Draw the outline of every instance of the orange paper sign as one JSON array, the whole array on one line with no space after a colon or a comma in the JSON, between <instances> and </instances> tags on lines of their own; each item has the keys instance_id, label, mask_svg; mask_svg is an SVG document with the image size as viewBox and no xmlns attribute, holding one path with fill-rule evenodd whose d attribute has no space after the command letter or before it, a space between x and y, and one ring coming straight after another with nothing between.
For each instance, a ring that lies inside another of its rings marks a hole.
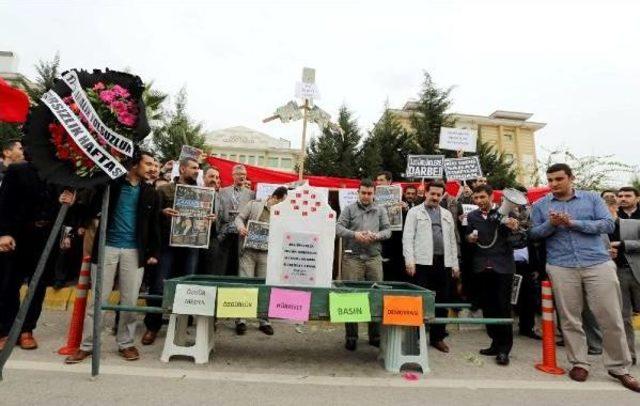
<instances>
[{"instance_id":1,"label":"orange paper sign","mask_svg":"<svg viewBox=\"0 0 640 406\"><path fill-rule=\"evenodd\" d=\"M422 296L384 296L383 301L384 306L383 309L383 324L388 325L419 326L424 323L423 318Z\"/></svg>"}]
</instances>

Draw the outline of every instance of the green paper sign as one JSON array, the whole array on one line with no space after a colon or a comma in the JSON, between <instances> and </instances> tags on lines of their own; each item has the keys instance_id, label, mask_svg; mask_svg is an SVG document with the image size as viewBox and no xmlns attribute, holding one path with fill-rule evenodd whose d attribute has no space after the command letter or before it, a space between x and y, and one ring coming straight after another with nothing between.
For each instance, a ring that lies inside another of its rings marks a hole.
<instances>
[{"instance_id":1,"label":"green paper sign","mask_svg":"<svg viewBox=\"0 0 640 406\"><path fill-rule=\"evenodd\" d=\"M369 299L369 295L367 292L361 293L339 293L331 292L329 296L330 312L330 316L331 322L339 323L350 322L367 322L371 321L371 317Z\"/></svg>"}]
</instances>

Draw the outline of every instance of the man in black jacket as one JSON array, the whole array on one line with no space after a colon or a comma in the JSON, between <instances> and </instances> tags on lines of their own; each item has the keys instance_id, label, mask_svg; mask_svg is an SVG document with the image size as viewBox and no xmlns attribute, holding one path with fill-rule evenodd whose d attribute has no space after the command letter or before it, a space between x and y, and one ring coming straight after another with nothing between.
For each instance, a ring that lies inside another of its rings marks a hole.
<instances>
[{"instance_id":1,"label":"man in black jacket","mask_svg":"<svg viewBox=\"0 0 640 406\"><path fill-rule=\"evenodd\" d=\"M4 348L9 332L19 309L20 303L19 293L21 285L32 277L49 235L59 208L59 202L72 204L75 198L75 193L66 191L59 195L55 188L41 180L34 165L30 162L14 163L7 168L0 190L0 351ZM50 256L41 281L37 287L30 307L27 313L18 342L22 349L35 349L38 345L32 333L40 316L47 285L51 281L56 254L54 249Z\"/></svg>"},{"instance_id":2,"label":"man in black jacket","mask_svg":"<svg viewBox=\"0 0 640 406\"><path fill-rule=\"evenodd\" d=\"M132 306L136 305L143 274L144 264L156 265L160 242L158 198L153 187L146 182L153 176L154 166L154 157L146 152L138 152L133 158L126 176L111 183L105 247L101 303L106 302L113 287L117 270L121 305ZM121 356L126 360L131 361L139 359L139 352L134 345L133 328L135 321L135 314L123 311L120 315L116 339ZM87 310L84 325L84 337L79 350L64 361L70 364L80 362L92 354L94 309L91 301L87 306ZM95 280L97 249L93 249L92 280ZM102 193L96 193L97 201L102 201Z\"/></svg>"},{"instance_id":3,"label":"man in black jacket","mask_svg":"<svg viewBox=\"0 0 640 406\"><path fill-rule=\"evenodd\" d=\"M468 214L467 221L466 239L473 246L471 266L476 278L482 311L485 318L511 318L511 306L510 302L515 264L513 250L507 239L509 233L518 230L519 222L514 218L507 218L501 219L497 211L491 207L493 190L489 185L482 185L474 187L473 194L474 202L480 208ZM500 365L509 365L509 353L512 347L513 334L511 325L486 325L487 332L492 341L490 348L479 350L482 355L496 356L496 362Z\"/></svg>"}]
</instances>

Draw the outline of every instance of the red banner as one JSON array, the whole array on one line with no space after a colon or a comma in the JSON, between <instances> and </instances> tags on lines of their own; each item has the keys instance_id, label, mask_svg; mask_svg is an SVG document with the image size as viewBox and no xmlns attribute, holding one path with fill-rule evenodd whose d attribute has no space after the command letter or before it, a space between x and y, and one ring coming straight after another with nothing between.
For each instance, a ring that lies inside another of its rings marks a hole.
<instances>
[{"instance_id":1,"label":"red banner","mask_svg":"<svg viewBox=\"0 0 640 406\"><path fill-rule=\"evenodd\" d=\"M25 93L18 89L12 87L0 77L0 122L13 123L25 123L30 105L28 97Z\"/></svg>"},{"instance_id":2,"label":"red banner","mask_svg":"<svg viewBox=\"0 0 640 406\"><path fill-rule=\"evenodd\" d=\"M284 184L297 181L299 176L292 172L279 171L245 164L247 171L247 177L251 181L254 188L257 183L269 183ZM342 178L334 177L305 175L304 178L309 181L310 186L325 187L333 189L344 188L357 188L360 183L359 179ZM208 159L209 164L217 167L220 171L220 175L222 186L227 186L233 183L231 174L233 166L237 164L237 162L210 156ZM543 187L530 188L527 195L528 199L532 203L539 199L549 192L549 188L545 186ZM456 196L460 187L457 182L447 182L446 187L447 193L452 196ZM494 193L494 201L501 202L502 191L496 190ZM401 185L403 189L408 185L420 186L420 183L399 182L397 184Z\"/></svg>"}]
</instances>

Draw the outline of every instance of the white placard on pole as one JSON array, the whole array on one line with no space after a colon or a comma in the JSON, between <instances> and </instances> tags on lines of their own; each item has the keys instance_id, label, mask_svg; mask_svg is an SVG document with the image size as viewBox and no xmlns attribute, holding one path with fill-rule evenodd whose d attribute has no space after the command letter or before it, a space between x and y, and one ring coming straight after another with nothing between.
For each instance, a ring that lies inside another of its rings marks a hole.
<instances>
[{"instance_id":1,"label":"white placard on pole","mask_svg":"<svg viewBox=\"0 0 640 406\"><path fill-rule=\"evenodd\" d=\"M477 130L455 128L441 127L440 131L439 146L440 150L448 150L470 152L476 152L477 142Z\"/></svg>"},{"instance_id":2,"label":"white placard on pole","mask_svg":"<svg viewBox=\"0 0 640 406\"><path fill-rule=\"evenodd\" d=\"M357 201L358 197L358 189L352 188L342 188L338 189L339 197L339 205L341 212L347 206Z\"/></svg>"},{"instance_id":3,"label":"white placard on pole","mask_svg":"<svg viewBox=\"0 0 640 406\"><path fill-rule=\"evenodd\" d=\"M215 312L216 294L216 286L207 286L187 284L177 284L175 292L172 311L176 314L198 315L209 316L214 316Z\"/></svg>"}]
</instances>

